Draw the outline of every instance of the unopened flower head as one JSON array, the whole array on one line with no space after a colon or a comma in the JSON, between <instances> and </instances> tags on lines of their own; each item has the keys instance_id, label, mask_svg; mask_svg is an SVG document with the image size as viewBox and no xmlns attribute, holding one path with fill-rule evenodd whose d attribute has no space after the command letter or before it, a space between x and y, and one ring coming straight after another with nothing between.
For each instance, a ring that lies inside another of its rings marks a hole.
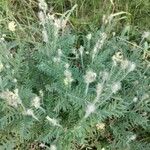
<instances>
[{"instance_id":1,"label":"unopened flower head","mask_svg":"<svg viewBox=\"0 0 150 150\"><path fill-rule=\"evenodd\" d=\"M0 60L0 73L2 71L4 67L2 62Z\"/></svg>"},{"instance_id":2,"label":"unopened flower head","mask_svg":"<svg viewBox=\"0 0 150 150\"><path fill-rule=\"evenodd\" d=\"M6 35L7 34L2 34L2 38L3 36L5 39Z\"/></svg>"},{"instance_id":3,"label":"unopened flower head","mask_svg":"<svg viewBox=\"0 0 150 150\"><path fill-rule=\"evenodd\" d=\"M137 102L138 100L137 96L136 98L135 96L133 99L133 102Z\"/></svg>"},{"instance_id":4,"label":"unopened flower head","mask_svg":"<svg viewBox=\"0 0 150 150\"><path fill-rule=\"evenodd\" d=\"M13 32L16 30L16 26L17 26L15 22L16 21L12 21L8 23L8 29Z\"/></svg>"},{"instance_id":5,"label":"unopened flower head","mask_svg":"<svg viewBox=\"0 0 150 150\"><path fill-rule=\"evenodd\" d=\"M91 70L90 70L88 71L87 71L85 76L84 77L85 83L89 84L90 83L94 82L96 79L96 75L97 77L96 73Z\"/></svg>"},{"instance_id":6,"label":"unopened flower head","mask_svg":"<svg viewBox=\"0 0 150 150\"><path fill-rule=\"evenodd\" d=\"M116 32L114 32L112 33L113 37L116 35Z\"/></svg>"},{"instance_id":7,"label":"unopened flower head","mask_svg":"<svg viewBox=\"0 0 150 150\"><path fill-rule=\"evenodd\" d=\"M86 36L87 40L89 40L90 41L92 37L92 34L90 33Z\"/></svg>"},{"instance_id":8,"label":"unopened flower head","mask_svg":"<svg viewBox=\"0 0 150 150\"><path fill-rule=\"evenodd\" d=\"M99 51L101 48L102 50L102 47L107 37L107 34L103 32L102 34L101 32L101 37L100 38L96 43L94 47L92 57L92 61L93 61L96 55Z\"/></svg>"},{"instance_id":9,"label":"unopened flower head","mask_svg":"<svg viewBox=\"0 0 150 150\"><path fill-rule=\"evenodd\" d=\"M2 34L2 37L0 38L0 42L4 42L5 40L6 34Z\"/></svg>"},{"instance_id":10,"label":"unopened flower head","mask_svg":"<svg viewBox=\"0 0 150 150\"><path fill-rule=\"evenodd\" d=\"M67 68L64 72L65 77L70 78L68 77L72 77L72 74Z\"/></svg>"},{"instance_id":11,"label":"unopened flower head","mask_svg":"<svg viewBox=\"0 0 150 150\"><path fill-rule=\"evenodd\" d=\"M82 46L80 46L79 50L81 57L83 55L84 47Z\"/></svg>"},{"instance_id":12,"label":"unopened flower head","mask_svg":"<svg viewBox=\"0 0 150 150\"><path fill-rule=\"evenodd\" d=\"M41 90L39 91L40 97L42 97L44 96L43 90Z\"/></svg>"},{"instance_id":13,"label":"unopened flower head","mask_svg":"<svg viewBox=\"0 0 150 150\"><path fill-rule=\"evenodd\" d=\"M54 57L53 60L53 62L59 64L61 60L61 58L59 57Z\"/></svg>"},{"instance_id":14,"label":"unopened flower head","mask_svg":"<svg viewBox=\"0 0 150 150\"><path fill-rule=\"evenodd\" d=\"M17 83L17 79L15 77L13 80L14 83Z\"/></svg>"},{"instance_id":15,"label":"unopened flower head","mask_svg":"<svg viewBox=\"0 0 150 150\"><path fill-rule=\"evenodd\" d=\"M113 17L113 14L111 14L108 16L108 20L110 24L111 23L113 19L114 15Z\"/></svg>"},{"instance_id":16,"label":"unopened flower head","mask_svg":"<svg viewBox=\"0 0 150 150\"><path fill-rule=\"evenodd\" d=\"M48 35L46 30L45 29L42 31L43 41L47 43L48 41Z\"/></svg>"},{"instance_id":17,"label":"unopened flower head","mask_svg":"<svg viewBox=\"0 0 150 150\"><path fill-rule=\"evenodd\" d=\"M147 116L148 113L147 112L143 112L142 115L143 116Z\"/></svg>"},{"instance_id":18,"label":"unopened flower head","mask_svg":"<svg viewBox=\"0 0 150 150\"><path fill-rule=\"evenodd\" d=\"M67 68L64 72L65 77L64 82L65 85L72 85L70 84L74 81L72 77L72 74Z\"/></svg>"},{"instance_id":19,"label":"unopened flower head","mask_svg":"<svg viewBox=\"0 0 150 150\"><path fill-rule=\"evenodd\" d=\"M118 92L121 88L121 83L119 82L114 83L111 87L112 93L114 93L114 94Z\"/></svg>"},{"instance_id":20,"label":"unopened flower head","mask_svg":"<svg viewBox=\"0 0 150 150\"><path fill-rule=\"evenodd\" d=\"M148 93L144 93L146 94L143 94L141 99L144 100L149 99L149 97L150 97Z\"/></svg>"},{"instance_id":21,"label":"unopened flower head","mask_svg":"<svg viewBox=\"0 0 150 150\"><path fill-rule=\"evenodd\" d=\"M71 77L66 78L64 79L64 83L67 87L67 85L71 85L71 83L75 80Z\"/></svg>"},{"instance_id":22,"label":"unopened flower head","mask_svg":"<svg viewBox=\"0 0 150 150\"><path fill-rule=\"evenodd\" d=\"M98 83L96 87L96 90L97 96L101 94L103 89L103 84L102 83Z\"/></svg>"},{"instance_id":23,"label":"unopened flower head","mask_svg":"<svg viewBox=\"0 0 150 150\"><path fill-rule=\"evenodd\" d=\"M88 55L89 55L89 51L84 52Z\"/></svg>"},{"instance_id":24,"label":"unopened flower head","mask_svg":"<svg viewBox=\"0 0 150 150\"><path fill-rule=\"evenodd\" d=\"M96 109L95 104L91 103L87 105L85 117L86 118L92 113L94 113Z\"/></svg>"},{"instance_id":25,"label":"unopened flower head","mask_svg":"<svg viewBox=\"0 0 150 150\"><path fill-rule=\"evenodd\" d=\"M42 25L44 25L46 22L45 13L44 15L43 11L40 11L38 14L39 19Z\"/></svg>"},{"instance_id":26,"label":"unopened flower head","mask_svg":"<svg viewBox=\"0 0 150 150\"><path fill-rule=\"evenodd\" d=\"M44 1L46 0L38 0L39 2L39 8L45 12L46 12L48 7L46 2Z\"/></svg>"},{"instance_id":27,"label":"unopened flower head","mask_svg":"<svg viewBox=\"0 0 150 150\"><path fill-rule=\"evenodd\" d=\"M108 80L109 77L109 73L107 71L103 71L105 72L102 72L102 80L104 81Z\"/></svg>"},{"instance_id":28,"label":"unopened flower head","mask_svg":"<svg viewBox=\"0 0 150 150\"><path fill-rule=\"evenodd\" d=\"M126 60L121 61L121 68L124 70L128 68L129 66L129 60L125 59Z\"/></svg>"},{"instance_id":29,"label":"unopened flower head","mask_svg":"<svg viewBox=\"0 0 150 150\"><path fill-rule=\"evenodd\" d=\"M58 57L61 57L62 55L63 54L61 49L58 49Z\"/></svg>"},{"instance_id":30,"label":"unopened flower head","mask_svg":"<svg viewBox=\"0 0 150 150\"><path fill-rule=\"evenodd\" d=\"M135 70L136 66L137 65L133 62L129 62L128 71L129 72L131 72Z\"/></svg>"},{"instance_id":31,"label":"unopened flower head","mask_svg":"<svg viewBox=\"0 0 150 150\"><path fill-rule=\"evenodd\" d=\"M102 20L102 22L106 25L108 22L108 17L105 15L103 15Z\"/></svg>"},{"instance_id":32,"label":"unopened flower head","mask_svg":"<svg viewBox=\"0 0 150 150\"><path fill-rule=\"evenodd\" d=\"M55 19L55 18L54 14L52 14L48 13L47 16L48 19L52 21L56 20Z\"/></svg>"},{"instance_id":33,"label":"unopened flower head","mask_svg":"<svg viewBox=\"0 0 150 150\"><path fill-rule=\"evenodd\" d=\"M65 65L66 70L67 69L68 69L70 65L67 63Z\"/></svg>"}]
</instances>

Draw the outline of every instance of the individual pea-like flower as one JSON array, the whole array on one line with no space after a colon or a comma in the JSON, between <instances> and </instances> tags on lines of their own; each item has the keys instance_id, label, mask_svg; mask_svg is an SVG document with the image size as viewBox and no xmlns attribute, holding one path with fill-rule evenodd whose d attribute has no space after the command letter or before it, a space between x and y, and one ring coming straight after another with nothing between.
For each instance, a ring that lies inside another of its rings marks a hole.
<instances>
[{"instance_id":1,"label":"individual pea-like flower","mask_svg":"<svg viewBox=\"0 0 150 150\"><path fill-rule=\"evenodd\" d=\"M58 29L64 29L66 27L67 21L66 19L61 19L57 18L54 20L54 24L57 28Z\"/></svg>"},{"instance_id":2,"label":"individual pea-like flower","mask_svg":"<svg viewBox=\"0 0 150 150\"><path fill-rule=\"evenodd\" d=\"M59 57L54 57L53 60L53 62L59 64L61 60L61 58Z\"/></svg>"},{"instance_id":3,"label":"individual pea-like flower","mask_svg":"<svg viewBox=\"0 0 150 150\"><path fill-rule=\"evenodd\" d=\"M55 18L54 14L52 14L48 13L47 16L48 19L52 21L56 20L55 19Z\"/></svg>"},{"instance_id":4,"label":"individual pea-like flower","mask_svg":"<svg viewBox=\"0 0 150 150\"><path fill-rule=\"evenodd\" d=\"M13 32L16 30L16 26L17 26L15 22L16 21L12 21L8 23L8 29Z\"/></svg>"},{"instance_id":5,"label":"individual pea-like flower","mask_svg":"<svg viewBox=\"0 0 150 150\"><path fill-rule=\"evenodd\" d=\"M138 135L134 134L129 137L129 141L133 141L136 140L137 136Z\"/></svg>"},{"instance_id":6,"label":"individual pea-like flower","mask_svg":"<svg viewBox=\"0 0 150 150\"><path fill-rule=\"evenodd\" d=\"M119 82L115 82L117 83L113 83L111 87L112 94L113 92L114 94L118 92L121 88L121 83Z\"/></svg>"},{"instance_id":7,"label":"individual pea-like flower","mask_svg":"<svg viewBox=\"0 0 150 150\"><path fill-rule=\"evenodd\" d=\"M68 77L64 79L64 84L66 85L70 85L74 80L72 77Z\"/></svg>"},{"instance_id":8,"label":"individual pea-like flower","mask_svg":"<svg viewBox=\"0 0 150 150\"><path fill-rule=\"evenodd\" d=\"M85 118L90 117L88 116L95 112L96 108L95 104L91 103L89 104L88 104L86 109Z\"/></svg>"},{"instance_id":9,"label":"individual pea-like flower","mask_svg":"<svg viewBox=\"0 0 150 150\"><path fill-rule=\"evenodd\" d=\"M52 144L50 147L50 150L57 150L57 149L56 145Z\"/></svg>"},{"instance_id":10,"label":"individual pea-like flower","mask_svg":"<svg viewBox=\"0 0 150 150\"><path fill-rule=\"evenodd\" d=\"M5 42L5 40L6 34L2 34L2 37L0 38L0 42Z\"/></svg>"},{"instance_id":11,"label":"individual pea-like flower","mask_svg":"<svg viewBox=\"0 0 150 150\"><path fill-rule=\"evenodd\" d=\"M92 37L92 34L90 33L86 35L87 40L90 41Z\"/></svg>"}]
</instances>

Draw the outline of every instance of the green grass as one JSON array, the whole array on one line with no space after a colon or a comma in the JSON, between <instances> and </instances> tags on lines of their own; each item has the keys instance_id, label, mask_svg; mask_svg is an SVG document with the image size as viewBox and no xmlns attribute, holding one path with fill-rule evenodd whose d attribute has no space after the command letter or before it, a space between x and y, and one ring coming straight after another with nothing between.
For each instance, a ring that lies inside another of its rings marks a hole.
<instances>
[{"instance_id":1,"label":"green grass","mask_svg":"<svg viewBox=\"0 0 150 150\"><path fill-rule=\"evenodd\" d=\"M117 13L115 12L125 11L131 14L127 19L126 22L132 25L137 27L141 30L149 29L150 28L150 24L149 20L150 16L150 4L149 0L115 0L113 6L110 0L47 0L47 2L49 6L49 10L52 10L51 9L55 12L63 13L65 11L73 7L73 5L77 4L78 8L74 12L72 16L71 20L74 26L78 31L81 30L89 30L89 28L98 27L101 23L102 17L104 14ZM2 10L1 12L4 18L7 19L14 19L14 18L25 27L28 28L34 23L38 20L37 19L38 5L36 0L1 0L0 5Z\"/></svg>"}]
</instances>

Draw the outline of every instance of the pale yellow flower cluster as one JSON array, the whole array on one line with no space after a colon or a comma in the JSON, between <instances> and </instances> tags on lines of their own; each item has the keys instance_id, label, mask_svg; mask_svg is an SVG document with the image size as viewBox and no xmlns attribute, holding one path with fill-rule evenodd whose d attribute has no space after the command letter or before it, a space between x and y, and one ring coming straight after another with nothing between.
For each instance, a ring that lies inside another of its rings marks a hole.
<instances>
[{"instance_id":1,"label":"pale yellow flower cluster","mask_svg":"<svg viewBox=\"0 0 150 150\"><path fill-rule=\"evenodd\" d=\"M13 32L16 30L16 26L17 26L15 22L16 21L12 21L8 23L8 29Z\"/></svg>"},{"instance_id":2,"label":"pale yellow flower cluster","mask_svg":"<svg viewBox=\"0 0 150 150\"><path fill-rule=\"evenodd\" d=\"M21 102L20 98L18 94L18 89L14 89L16 90L13 92L12 92L8 90L4 91L0 93L0 97L5 100L6 100L7 104L13 107L18 107L18 104L21 104Z\"/></svg>"},{"instance_id":3,"label":"pale yellow flower cluster","mask_svg":"<svg viewBox=\"0 0 150 150\"><path fill-rule=\"evenodd\" d=\"M134 71L136 67L136 64L135 63L128 60L124 58L122 53L120 52L115 53L112 57L114 67L115 65L116 67L119 63L120 65L123 70L127 69L128 72Z\"/></svg>"},{"instance_id":4,"label":"pale yellow flower cluster","mask_svg":"<svg viewBox=\"0 0 150 150\"><path fill-rule=\"evenodd\" d=\"M98 130L105 130L105 123L100 123L96 124L97 131Z\"/></svg>"}]
</instances>

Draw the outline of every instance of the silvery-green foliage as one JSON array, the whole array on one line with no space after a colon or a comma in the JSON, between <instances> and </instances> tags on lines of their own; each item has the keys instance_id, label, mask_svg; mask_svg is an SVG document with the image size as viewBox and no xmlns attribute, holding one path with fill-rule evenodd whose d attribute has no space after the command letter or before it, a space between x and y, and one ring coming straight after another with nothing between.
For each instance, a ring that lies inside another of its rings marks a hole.
<instances>
[{"instance_id":1,"label":"silvery-green foliage","mask_svg":"<svg viewBox=\"0 0 150 150\"><path fill-rule=\"evenodd\" d=\"M32 145L49 149L54 150L58 149L63 150L91 148L100 149L146 149L150 148L148 142L149 122L148 115L150 111L149 102L149 92L150 88L149 81L149 66L148 62L142 59L143 46L143 42L138 46L128 42L125 34L121 36L113 36L109 26L104 25L100 30L95 33L90 33L87 35L83 35L82 43L78 43L78 36L69 30L64 23L65 20L62 16L61 20L55 20L54 16L48 16L44 11L41 16L46 17L41 19L45 21L41 23L43 38L40 43L35 43L33 50L28 43L20 43L16 44L16 41L9 42L7 41L1 41L0 50L0 118L0 132L1 140L0 145L3 149L7 146L11 149L19 147L21 149L30 149ZM68 14L66 13L65 19Z\"/></svg>"}]
</instances>

